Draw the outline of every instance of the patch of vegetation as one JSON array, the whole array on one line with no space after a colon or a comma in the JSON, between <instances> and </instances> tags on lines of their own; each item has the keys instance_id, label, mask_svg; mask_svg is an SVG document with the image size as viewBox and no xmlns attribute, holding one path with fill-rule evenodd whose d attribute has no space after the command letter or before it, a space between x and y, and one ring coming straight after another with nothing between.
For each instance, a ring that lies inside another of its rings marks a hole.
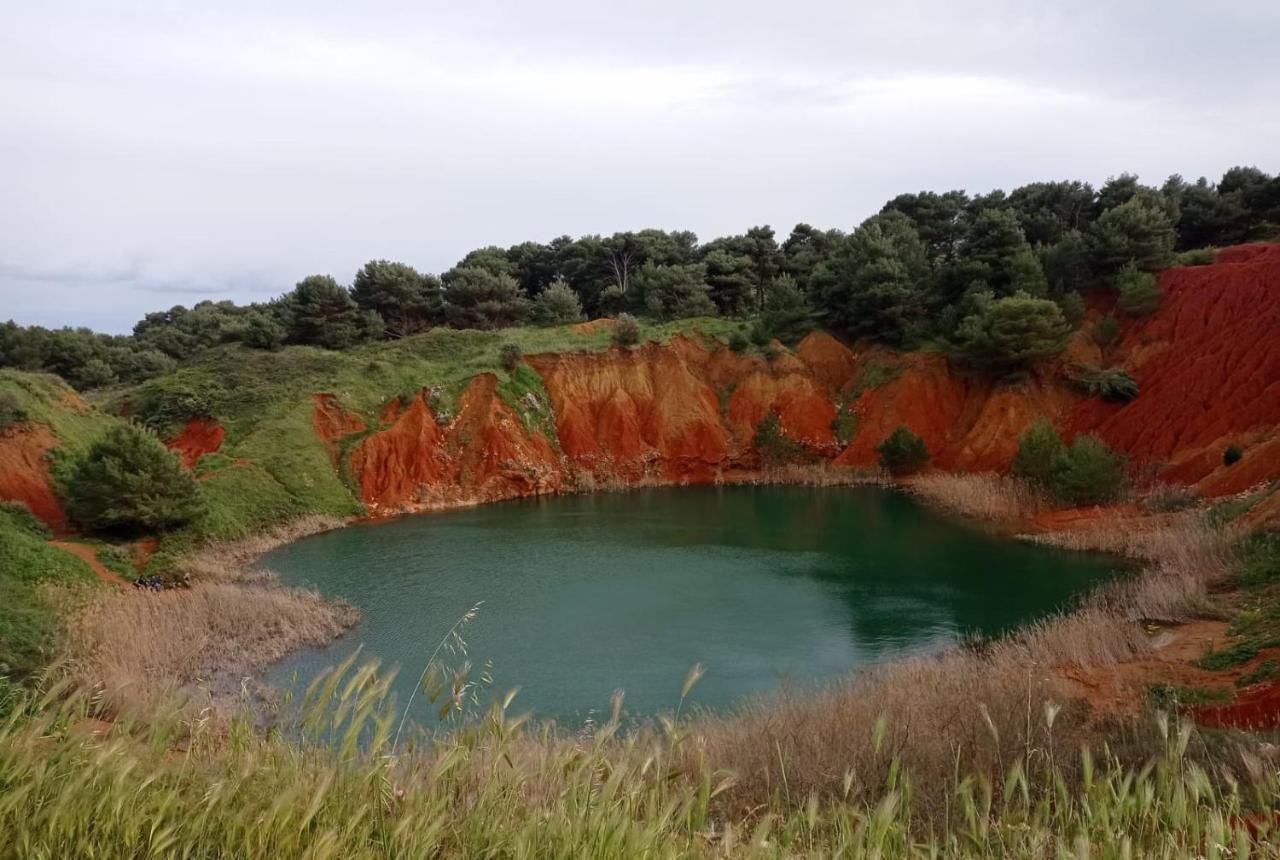
<instances>
[{"instance_id":1,"label":"patch of vegetation","mask_svg":"<svg viewBox=\"0 0 1280 860\"><path fill-rule=\"evenodd\" d=\"M726 421L728 420L730 406L733 394L736 390L738 384L736 380L728 383L721 387L718 392L719 412L722 419Z\"/></svg>"},{"instance_id":2,"label":"patch of vegetation","mask_svg":"<svg viewBox=\"0 0 1280 860\"><path fill-rule=\"evenodd\" d=\"M0 391L0 436L9 430L26 422L27 418L27 413L22 407L16 395L11 391Z\"/></svg>"},{"instance_id":3,"label":"patch of vegetation","mask_svg":"<svg viewBox=\"0 0 1280 860\"><path fill-rule=\"evenodd\" d=\"M639 324L631 315L623 313L618 315L615 321L613 333L615 343L620 346L629 347L636 345L640 341L641 335Z\"/></svg>"},{"instance_id":4,"label":"patch of vegetation","mask_svg":"<svg viewBox=\"0 0 1280 860\"><path fill-rule=\"evenodd\" d=\"M927 463L930 456L925 442L905 425L900 425L889 436L876 446L882 466L894 475L904 475L917 471Z\"/></svg>"},{"instance_id":5,"label":"patch of vegetation","mask_svg":"<svg viewBox=\"0 0 1280 860\"><path fill-rule=\"evenodd\" d=\"M842 398L837 409L837 414L831 424L831 429L839 444L843 447L847 447L856 435L859 427L859 419L854 407L854 403Z\"/></svg>"},{"instance_id":6,"label":"patch of vegetation","mask_svg":"<svg viewBox=\"0 0 1280 860\"><path fill-rule=\"evenodd\" d=\"M502 344L499 348L499 364L501 368L509 373L515 371L517 367L523 359L523 352L520 346L515 343L508 342Z\"/></svg>"},{"instance_id":7,"label":"patch of vegetation","mask_svg":"<svg viewBox=\"0 0 1280 860\"><path fill-rule=\"evenodd\" d=\"M1157 710L1174 711L1229 701L1231 697L1230 692L1226 690L1163 684L1148 685L1146 692L1146 698L1149 705Z\"/></svg>"},{"instance_id":8,"label":"patch of vegetation","mask_svg":"<svg viewBox=\"0 0 1280 860\"><path fill-rule=\"evenodd\" d=\"M1131 316L1140 317L1149 315L1158 308L1163 298L1163 294L1158 285L1156 276L1139 268L1136 263L1130 262L1124 266L1116 276L1114 284L1117 294L1117 307L1123 312Z\"/></svg>"},{"instance_id":9,"label":"patch of vegetation","mask_svg":"<svg viewBox=\"0 0 1280 860\"><path fill-rule=\"evenodd\" d=\"M1216 252L1214 248L1199 248L1181 252L1175 255L1173 263L1176 266L1200 266L1213 264L1216 259Z\"/></svg>"},{"instance_id":10,"label":"patch of vegetation","mask_svg":"<svg viewBox=\"0 0 1280 860\"><path fill-rule=\"evenodd\" d=\"M1091 397L1097 397L1114 402L1129 402L1139 395L1139 384L1127 371L1118 367L1101 368L1093 367L1075 367L1069 373L1068 379L1081 391Z\"/></svg>"},{"instance_id":11,"label":"patch of vegetation","mask_svg":"<svg viewBox=\"0 0 1280 860\"><path fill-rule=\"evenodd\" d=\"M558 452L560 447L550 395L546 390L543 380L536 370L528 364L522 362L515 367L504 380L499 381L497 393L520 417L527 433L540 432Z\"/></svg>"},{"instance_id":12,"label":"patch of vegetation","mask_svg":"<svg viewBox=\"0 0 1280 860\"><path fill-rule=\"evenodd\" d=\"M1092 339L1099 348L1106 350L1118 340L1121 330L1120 321L1113 314L1107 314L1096 321L1093 326L1091 332Z\"/></svg>"},{"instance_id":13,"label":"patch of vegetation","mask_svg":"<svg viewBox=\"0 0 1280 860\"><path fill-rule=\"evenodd\" d=\"M1274 683L1280 680L1280 665L1277 661L1268 659L1261 662L1256 668L1237 679L1235 685L1241 688L1264 683Z\"/></svg>"},{"instance_id":14,"label":"patch of vegetation","mask_svg":"<svg viewBox=\"0 0 1280 860\"><path fill-rule=\"evenodd\" d=\"M767 466L774 466L801 463L812 459L802 444L790 438L783 432L780 418L776 413L770 412L756 426L752 444Z\"/></svg>"},{"instance_id":15,"label":"patch of vegetation","mask_svg":"<svg viewBox=\"0 0 1280 860\"><path fill-rule=\"evenodd\" d=\"M57 614L41 594L39 586L45 583L92 583L97 579L87 564L80 558L46 543L47 531L42 525L33 523L29 512L15 505L0 506L0 677L26 678L44 665L51 655L57 624Z\"/></svg>"},{"instance_id":16,"label":"patch of vegetation","mask_svg":"<svg viewBox=\"0 0 1280 860\"><path fill-rule=\"evenodd\" d=\"M1061 501L1073 505L1101 504L1113 501L1120 497L1127 485L1124 458L1114 452L1098 437L1088 434L1080 434L1068 445L1064 445L1056 429L1048 419L1042 417L1033 423L1020 437L1018 451L1013 464L1014 473L1031 481Z\"/></svg>"},{"instance_id":17,"label":"patch of vegetation","mask_svg":"<svg viewBox=\"0 0 1280 860\"><path fill-rule=\"evenodd\" d=\"M203 502L196 481L181 465L178 455L168 449L151 433L133 425L124 424L111 429L82 456L69 464L60 483L69 516L82 526L96 531L152 532L163 531L189 522L201 514Z\"/></svg>"},{"instance_id":18,"label":"patch of vegetation","mask_svg":"<svg viewBox=\"0 0 1280 860\"><path fill-rule=\"evenodd\" d=\"M1222 460L1224 466L1231 466L1239 462L1244 457L1244 452L1241 446L1234 444L1230 444L1224 450Z\"/></svg>"}]
</instances>

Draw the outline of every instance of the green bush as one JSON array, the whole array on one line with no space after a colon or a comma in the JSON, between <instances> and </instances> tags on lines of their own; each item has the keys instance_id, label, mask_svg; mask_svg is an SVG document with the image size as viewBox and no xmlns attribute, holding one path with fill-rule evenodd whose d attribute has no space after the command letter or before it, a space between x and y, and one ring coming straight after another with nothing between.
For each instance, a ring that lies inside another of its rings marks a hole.
<instances>
[{"instance_id":1,"label":"green bush","mask_svg":"<svg viewBox=\"0 0 1280 860\"><path fill-rule=\"evenodd\" d=\"M641 334L639 325L636 319L629 314L623 313L616 317L613 335L615 343L621 346L628 347L633 346L639 343Z\"/></svg>"},{"instance_id":2,"label":"green bush","mask_svg":"<svg viewBox=\"0 0 1280 860\"><path fill-rule=\"evenodd\" d=\"M7 516L13 526L28 534L44 539L51 537L51 531L45 523L34 515L28 506L20 501L0 501L0 516Z\"/></svg>"},{"instance_id":3,"label":"green bush","mask_svg":"<svg viewBox=\"0 0 1280 860\"><path fill-rule=\"evenodd\" d=\"M1184 251L1176 255L1175 254L1174 265L1179 266L1196 266L1209 265L1215 263L1216 255L1214 249L1210 248L1201 248Z\"/></svg>"},{"instance_id":4,"label":"green bush","mask_svg":"<svg viewBox=\"0 0 1280 860\"><path fill-rule=\"evenodd\" d=\"M521 348L518 344L508 342L501 345L499 349L499 363L502 368L509 373L513 372L523 358L523 352Z\"/></svg>"},{"instance_id":5,"label":"green bush","mask_svg":"<svg viewBox=\"0 0 1280 860\"><path fill-rule=\"evenodd\" d=\"M977 297L977 310L962 320L955 333L955 348L959 356L972 365L998 371L1014 371L1059 353L1065 347L1071 328L1058 305L1052 301L1034 297L1021 292L1012 296L998 299L986 294Z\"/></svg>"},{"instance_id":6,"label":"green bush","mask_svg":"<svg viewBox=\"0 0 1280 860\"><path fill-rule=\"evenodd\" d=\"M779 415L771 412L757 424L753 440L753 445L765 463L772 466L801 462L807 459L805 450L801 444L783 434Z\"/></svg>"},{"instance_id":7,"label":"green bush","mask_svg":"<svg viewBox=\"0 0 1280 860\"><path fill-rule=\"evenodd\" d=\"M61 481L68 513L76 522L89 529L108 531L159 531L186 523L201 513L203 506L199 488L193 477L182 468L178 455L166 448L154 434L132 424L123 424L113 428L93 444L83 456L70 464Z\"/></svg>"},{"instance_id":8,"label":"green bush","mask_svg":"<svg viewBox=\"0 0 1280 860\"><path fill-rule=\"evenodd\" d=\"M1046 417L1041 417L1031 424L1019 439L1018 450L1012 467L1015 474L1028 479L1048 489L1052 488L1054 477L1060 465L1065 447L1054 425Z\"/></svg>"},{"instance_id":9,"label":"green bush","mask_svg":"<svg viewBox=\"0 0 1280 860\"><path fill-rule=\"evenodd\" d=\"M1121 332L1121 326L1119 321L1113 314L1107 314L1096 321L1091 332L1093 341L1102 349L1107 349L1117 341Z\"/></svg>"},{"instance_id":10,"label":"green bush","mask_svg":"<svg viewBox=\"0 0 1280 860\"><path fill-rule=\"evenodd\" d=\"M4 434L9 429L25 422L28 416L15 395L7 391L0 391L0 434Z\"/></svg>"},{"instance_id":11,"label":"green bush","mask_svg":"<svg viewBox=\"0 0 1280 860\"><path fill-rule=\"evenodd\" d=\"M1238 445L1232 444L1227 446L1223 453L1223 462L1224 466L1231 466L1240 461L1243 457L1243 449Z\"/></svg>"},{"instance_id":12,"label":"green bush","mask_svg":"<svg viewBox=\"0 0 1280 860\"><path fill-rule=\"evenodd\" d=\"M1060 467L1056 470L1053 480L1053 488L1056 495L1064 501L1074 505L1102 504L1116 500L1121 494L1127 483L1124 469L1126 461L1096 436L1087 434L1078 436L1064 449Z\"/></svg>"},{"instance_id":13,"label":"green bush","mask_svg":"<svg viewBox=\"0 0 1280 860\"><path fill-rule=\"evenodd\" d=\"M928 463L929 455L925 442L905 425L900 425L884 440L875 448L880 455L881 465L894 475L910 474Z\"/></svg>"},{"instance_id":14,"label":"green bush","mask_svg":"<svg viewBox=\"0 0 1280 860\"><path fill-rule=\"evenodd\" d=\"M577 295L564 280L556 280L539 293L533 304L533 317L535 321L547 325L560 325L581 321L583 316L581 303Z\"/></svg>"},{"instance_id":15,"label":"green bush","mask_svg":"<svg viewBox=\"0 0 1280 860\"><path fill-rule=\"evenodd\" d=\"M1098 397L1115 402L1127 402L1137 397L1139 393L1138 382L1127 372L1119 367L1099 368L1086 367L1073 370L1072 381L1089 396Z\"/></svg>"},{"instance_id":16,"label":"green bush","mask_svg":"<svg viewBox=\"0 0 1280 860\"><path fill-rule=\"evenodd\" d=\"M736 353L741 353L747 350L750 346L750 342L745 334L740 330L735 330L730 336L728 342L729 348Z\"/></svg>"},{"instance_id":17,"label":"green bush","mask_svg":"<svg viewBox=\"0 0 1280 860\"><path fill-rule=\"evenodd\" d=\"M1099 504L1116 500L1126 486L1125 461L1097 437L1088 434L1077 436L1070 445L1064 445L1057 431L1047 418L1039 418L1020 436L1018 452L1013 463L1013 472L1032 481L1061 501L1073 505Z\"/></svg>"},{"instance_id":18,"label":"green bush","mask_svg":"<svg viewBox=\"0 0 1280 860\"><path fill-rule=\"evenodd\" d=\"M1123 267L1117 275L1114 283L1118 294L1117 307L1123 312L1132 316L1147 316L1159 307L1163 294L1158 285L1156 276L1148 272L1141 271L1135 263L1131 262Z\"/></svg>"}]
</instances>

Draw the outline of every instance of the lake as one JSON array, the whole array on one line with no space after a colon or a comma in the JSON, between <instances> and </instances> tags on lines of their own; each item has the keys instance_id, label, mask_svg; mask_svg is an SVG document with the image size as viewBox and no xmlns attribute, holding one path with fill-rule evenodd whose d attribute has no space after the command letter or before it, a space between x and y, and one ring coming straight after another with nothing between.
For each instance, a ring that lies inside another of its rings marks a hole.
<instances>
[{"instance_id":1,"label":"lake","mask_svg":"<svg viewBox=\"0 0 1280 860\"><path fill-rule=\"evenodd\" d=\"M359 606L363 620L350 634L326 647L297 653L270 670L268 683L297 688L362 645L363 655L400 668L396 695L405 703L434 647L462 615L479 602L481 610L465 628L469 660L478 668L491 663L492 694L520 687L513 709L575 725L608 714L613 691L624 689L626 713L637 718L676 708L689 667L701 662L706 671L685 706L725 710L749 697L790 685L820 684L859 667L956 642L967 635L997 635L1070 605L1074 598L1119 572L1119 562L1102 556L1063 551L998 537L939 515L898 492L871 487L692 487L530 499L359 525L307 538L269 553L260 564L279 572L285 584L310 586ZM430 725L434 712L420 696L413 718Z\"/></svg>"}]
</instances>

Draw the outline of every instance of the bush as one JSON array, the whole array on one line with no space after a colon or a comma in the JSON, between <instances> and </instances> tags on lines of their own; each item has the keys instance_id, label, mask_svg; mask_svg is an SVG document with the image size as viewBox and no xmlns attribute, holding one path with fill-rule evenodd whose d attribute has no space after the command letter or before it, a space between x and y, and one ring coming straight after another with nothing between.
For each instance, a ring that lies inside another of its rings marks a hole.
<instances>
[{"instance_id":1,"label":"bush","mask_svg":"<svg viewBox=\"0 0 1280 860\"><path fill-rule=\"evenodd\" d=\"M1209 265L1214 263L1216 258L1215 251L1211 248L1201 248L1185 251L1180 253L1175 256L1174 265L1179 266L1194 266Z\"/></svg>"},{"instance_id":2,"label":"bush","mask_svg":"<svg viewBox=\"0 0 1280 860\"><path fill-rule=\"evenodd\" d=\"M615 321L613 336L615 343L621 346L628 347L633 346L639 343L641 334L638 322L629 314L623 313L618 315Z\"/></svg>"},{"instance_id":3,"label":"bush","mask_svg":"<svg viewBox=\"0 0 1280 860\"><path fill-rule=\"evenodd\" d=\"M27 414L20 404L16 396L10 392L4 391L0 393L0 436L12 428L24 423L27 419Z\"/></svg>"},{"instance_id":4,"label":"bush","mask_svg":"<svg viewBox=\"0 0 1280 860\"><path fill-rule=\"evenodd\" d=\"M925 442L904 425L900 425L884 440L875 448L880 455L881 465L894 475L908 474L917 470L927 463L929 455Z\"/></svg>"},{"instance_id":5,"label":"bush","mask_svg":"<svg viewBox=\"0 0 1280 860\"><path fill-rule=\"evenodd\" d=\"M545 288L535 299L533 307L533 317L535 321L547 325L555 325L579 322L583 319L582 307L578 296L564 280L557 280Z\"/></svg>"},{"instance_id":6,"label":"bush","mask_svg":"<svg viewBox=\"0 0 1280 860\"><path fill-rule=\"evenodd\" d=\"M508 342L502 344L499 349L499 363L502 368L509 373L513 372L522 360L523 354L521 347L515 343Z\"/></svg>"},{"instance_id":7,"label":"bush","mask_svg":"<svg viewBox=\"0 0 1280 860\"><path fill-rule=\"evenodd\" d=\"M162 530L188 522L202 512L202 499L196 481L181 465L178 455L166 448L154 434L132 424L125 424L112 429L91 445L88 451L72 464L61 482L68 513L76 522L89 529L111 531Z\"/></svg>"},{"instance_id":8,"label":"bush","mask_svg":"<svg viewBox=\"0 0 1280 860\"><path fill-rule=\"evenodd\" d=\"M1031 424L1019 439L1018 448L1012 467L1015 474L1028 479L1045 488L1052 488L1054 476L1060 465L1064 449L1062 441L1054 425L1046 417L1041 417Z\"/></svg>"},{"instance_id":9,"label":"bush","mask_svg":"<svg viewBox=\"0 0 1280 860\"><path fill-rule=\"evenodd\" d=\"M1032 481L1063 502L1073 505L1098 504L1115 500L1125 487L1124 459L1096 437L1088 434L1077 436L1069 446L1064 445L1057 431L1047 418L1040 418L1029 427L1019 439L1019 447L1013 466L1014 473Z\"/></svg>"},{"instance_id":10,"label":"bush","mask_svg":"<svg viewBox=\"0 0 1280 860\"><path fill-rule=\"evenodd\" d=\"M1073 505L1100 504L1113 501L1120 496L1126 484L1124 468L1125 461L1096 436L1085 434L1075 438L1063 451L1060 467L1056 470L1053 480L1053 491L1062 500Z\"/></svg>"},{"instance_id":11,"label":"bush","mask_svg":"<svg viewBox=\"0 0 1280 860\"><path fill-rule=\"evenodd\" d=\"M1139 392L1138 382L1127 372L1119 367L1097 368L1077 368L1073 373L1072 380L1085 394L1115 402L1127 402L1137 397Z\"/></svg>"},{"instance_id":12,"label":"bush","mask_svg":"<svg viewBox=\"0 0 1280 860\"><path fill-rule=\"evenodd\" d=\"M729 348L736 353L741 353L747 350L750 346L750 342L745 334L740 330L735 330L730 336L728 342Z\"/></svg>"},{"instance_id":13,"label":"bush","mask_svg":"<svg viewBox=\"0 0 1280 860\"><path fill-rule=\"evenodd\" d=\"M1193 488L1177 485L1161 484L1151 489L1142 499L1141 505L1146 511L1156 513L1170 513L1186 510L1197 506L1201 500L1199 495Z\"/></svg>"},{"instance_id":14,"label":"bush","mask_svg":"<svg viewBox=\"0 0 1280 860\"><path fill-rule=\"evenodd\" d=\"M596 301L597 310L603 314L618 314L626 308L626 295L622 288L616 285L610 285L601 291Z\"/></svg>"},{"instance_id":15,"label":"bush","mask_svg":"<svg viewBox=\"0 0 1280 860\"><path fill-rule=\"evenodd\" d=\"M1243 449L1238 445L1232 444L1227 446L1223 453L1223 465L1229 467L1240 461L1243 457Z\"/></svg>"},{"instance_id":16,"label":"bush","mask_svg":"<svg viewBox=\"0 0 1280 860\"><path fill-rule=\"evenodd\" d=\"M753 440L753 446L767 465L775 466L805 461L806 455L803 446L783 433L779 416L771 411L757 424Z\"/></svg>"},{"instance_id":17,"label":"bush","mask_svg":"<svg viewBox=\"0 0 1280 860\"><path fill-rule=\"evenodd\" d=\"M1147 316L1158 308L1163 296L1155 275L1141 271L1135 263L1131 262L1123 267L1115 278L1115 287L1118 293L1117 306L1122 311L1132 316Z\"/></svg>"},{"instance_id":18,"label":"bush","mask_svg":"<svg viewBox=\"0 0 1280 860\"><path fill-rule=\"evenodd\" d=\"M45 523L35 516L27 505L20 501L0 501L0 515L6 516L16 527L22 531L43 539L51 537L51 531Z\"/></svg>"},{"instance_id":19,"label":"bush","mask_svg":"<svg viewBox=\"0 0 1280 860\"><path fill-rule=\"evenodd\" d=\"M1118 340L1121 330L1121 326L1118 319L1113 314L1108 314L1098 320L1094 325L1092 331L1092 339L1102 349L1107 349Z\"/></svg>"},{"instance_id":20,"label":"bush","mask_svg":"<svg viewBox=\"0 0 1280 860\"><path fill-rule=\"evenodd\" d=\"M995 299L988 294L978 295L976 312L964 318L956 330L955 346L960 356L970 364L998 371L1011 371L1023 368L1037 361L1057 354L1064 348L1071 329L1058 305L1051 300L1036 298L1021 292L1010 297Z\"/></svg>"}]
</instances>

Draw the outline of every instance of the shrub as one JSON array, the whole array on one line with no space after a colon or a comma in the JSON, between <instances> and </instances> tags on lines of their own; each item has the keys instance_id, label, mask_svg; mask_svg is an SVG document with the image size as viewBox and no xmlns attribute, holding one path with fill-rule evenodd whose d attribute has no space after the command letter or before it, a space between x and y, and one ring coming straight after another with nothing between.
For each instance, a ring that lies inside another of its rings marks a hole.
<instances>
[{"instance_id":1,"label":"shrub","mask_svg":"<svg viewBox=\"0 0 1280 860\"><path fill-rule=\"evenodd\" d=\"M605 314L618 314L626 307L626 295L622 288L616 285L610 285L600 292L596 302L599 312Z\"/></svg>"},{"instance_id":2,"label":"shrub","mask_svg":"<svg viewBox=\"0 0 1280 860\"><path fill-rule=\"evenodd\" d=\"M1052 489L1054 476L1061 463L1064 446L1056 428L1047 418L1041 417L1031 424L1019 439L1018 448L1012 467L1015 474L1028 479L1047 489Z\"/></svg>"},{"instance_id":3,"label":"shrub","mask_svg":"<svg viewBox=\"0 0 1280 860\"><path fill-rule=\"evenodd\" d=\"M960 356L971 364L999 371L1017 370L1058 353L1065 347L1070 328L1059 306L1051 300L1036 298L1021 292L1010 297L995 299L986 293L978 297L976 312L965 317L956 330L955 347Z\"/></svg>"},{"instance_id":4,"label":"shrub","mask_svg":"<svg viewBox=\"0 0 1280 860\"><path fill-rule=\"evenodd\" d=\"M1119 367L1097 368L1077 368L1072 375L1072 381L1083 391L1090 396L1097 397L1116 402L1127 402L1137 397L1139 393L1139 387L1136 381L1128 372Z\"/></svg>"},{"instance_id":5,"label":"shrub","mask_svg":"<svg viewBox=\"0 0 1280 860\"><path fill-rule=\"evenodd\" d=\"M1105 350L1115 343L1120 335L1121 327L1118 319L1113 314L1107 314L1095 322L1092 331L1092 339L1100 348Z\"/></svg>"},{"instance_id":6,"label":"shrub","mask_svg":"<svg viewBox=\"0 0 1280 860\"><path fill-rule=\"evenodd\" d=\"M1119 497L1125 486L1124 458L1117 454L1096 436L1085 434L1076 437L1063 451L1060 468L1056 469L1053 479L1053 491L1062 500L1073 505L1101 504L1112 501Z\"/></svg>"},{"instance_id":7,"label":"shrub","mask_svg":"<svg viewBox=\"0 0 1280 860\"><path fill-rule=\"evenodd\" d=\"M905 425L900 425L884 440L875 448L880 455L881 465L894 475L908 474L917 470L927 463L929 455L925 442Z\"/></svg>"},{"instance_id":8,"label":"shrub","mask_svg":"<svg viewBox=\"0 0 1280 860\"><path fill-rule=\"evenodd\" d=\"M1082 297L1078 292L1070 291L1058 298L1057 303L1069 325L1073 330L1079 328L1085 318L1085 305Z\"/></svg>"},{"instance_id":9,"label":"shrub","mask_svg":"<svg viewBox=\"0 0 1280 860\"><path fill-rule=\"evenodd\" d=\"M548 325L566 324L581 321L583 316L581 303L577 295L565 281L557 280L544 289L535 299L533 307L533 317L537 322Z\"/></svg>"},{"instance_id":10,"label":"shrub","mask_svg":"<svg viewBox=\"0 0 1280 860\"><path fill-rule=\"evenodd\" d=\"M188 522L202 512L202 500L197 483L182 467L178 455L166 448L154 434L130 423L113 428L92 444L87 452L72 464L61 482L68 512L75 521L88 528L98 530L162 530Z\"/></svg>"},{"instance_id":11,"label":"shrub","mask_svg":"<svg viewBox=\"0 0 1280 860\"><path fill-rule=\"evenodd\" d=\"M1158 285L1155 275L1140 270L1135 263L1130 262L1123 267L1115 278L1115 287L1118 293L1117 306L1122 311L1132 316L1147 316L1159 307L1163 295Z\"/></svg>"},{"instance_id":12,"label":"shrub","mask_svg":"<svg viewBox=\"0 0 1280 860\"><path fill-rule=\"evenodd\" d=\"M1214 263L1216 258L1215 251L1211 248L1201 248L1184 251L1176 255L1174 261L1174 265L1179 266L1194 266L1209 265Z\"/></svg>"},{"instance_id":13,"label":"shrub","mask_svg":"<svg viewBox=\"0 0 1280 860\"><path fill-rule=\"evenodd\" d=\"M1224 466L1231 466L1240 461L1243 457L1243 449L1238 445L1232 444L1227 446L1223 453L1223 462Z\"/></svg>"},{"instance_id":14,"label":"shrub","mask_svg":"<svg viewBox=\"0 0 1280 860\"><path fill-rule=\"evenodd\" d=\"M1149 512L1158 513L1172 513L1190 509L1197 506L1201 500L1199 495L1193 488L1177 485L1161 484L1150 490L1142 499L1142 507Z\"/></svg>"},{"instance_id":15,"label":"shrub","mask_svg":"<svg viewBox=\"0 0 1280 860\"><path fill-rule=\"evenodd\" d=\"M783 433L779 416L771 411L757 424L752 444L767 465L780 465L801 462L806 458L803 446Z\"/></svg>"},{"instance_id":16,"label":"shrub","mask_svg":"<svg viewBox=\"0 0 1280 860\"><path fill-rule=\"evenodd\" d=\"M18 401L16 396L10 392L4 391L0 393L0 434L4 433L11 428L21 424L26 421L28 416Z\"/></svg>"},{"instance_id":17,"label":"shrub","mask_svg":"<svg viewBox=\"0 0 1280 860\"><path fill-rule=\"evenodd\" d=\"M521 347L515 343L508 342L502 344L499 349L499 363L502 368L509 373L513 372L522 360L523 354Z\"/></svg>"},{"instance_id":18,"label":"shrub","mask_svg":"<svg viewBox=\"0 0 1280 860\"><path fill-rule=\"evenodd\" d=\"M641 334L639 325L636 319L629 314L623 313L616 317L613 335L615 343L621 346L628 347L633 346L639 343Z\"/></svg>"},{"instance_id":19,"label":"shrub","mask_svg":"<svg viewBox=\"0 0 1280 860\"><path fill-rule=\"evenodd\" d=\"M750 343L746 335L740 330L735 330L730 336L728 342L729 348L736 353L741 353L749 348Z\"/></svg>"}]
</instances>

